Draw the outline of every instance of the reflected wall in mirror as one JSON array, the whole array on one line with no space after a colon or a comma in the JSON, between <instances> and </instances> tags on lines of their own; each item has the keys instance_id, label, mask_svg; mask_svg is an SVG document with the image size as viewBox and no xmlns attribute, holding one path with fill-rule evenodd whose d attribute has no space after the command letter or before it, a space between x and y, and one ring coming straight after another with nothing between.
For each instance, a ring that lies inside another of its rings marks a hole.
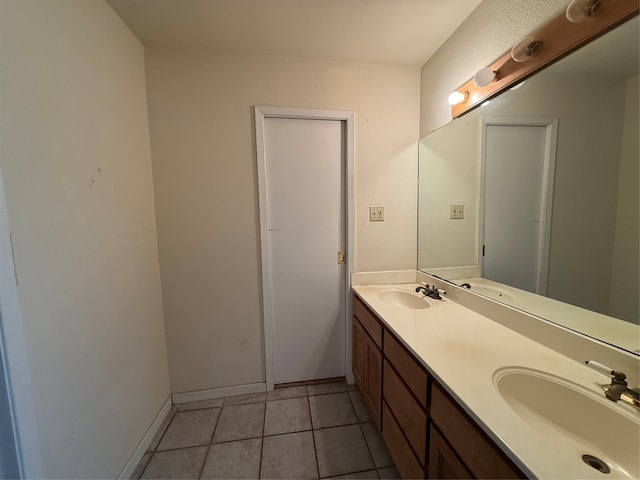
<instances>
[{"instance_id":1,"label":"reflected wall in mirror","mask_svg":"<svg viewBox=\"0 0 640 480\"><path fill-rule=\"evenodd\" d=\"M639 302L639 157L639 23L638 16L528 79L520 88L508 90L488 103L421 139L419 158L419 216L418 269L461 283L470 283L471 289L635 353L640 353ZM464 218L451 218L453 206L464 205Z\"/></svg>"}]
</instances>

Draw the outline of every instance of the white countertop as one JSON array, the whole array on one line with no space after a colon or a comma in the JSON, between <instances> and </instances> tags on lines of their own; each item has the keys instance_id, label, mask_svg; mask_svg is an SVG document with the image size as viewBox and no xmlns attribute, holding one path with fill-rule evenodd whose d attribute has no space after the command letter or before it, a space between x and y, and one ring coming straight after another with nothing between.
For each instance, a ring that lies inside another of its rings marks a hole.
<instances>
[{"instance_id":1,"label":"white countertop","mask_svg":"<svg viewBox=\"0 0 640 480\"><path fill-rule=\"evenodd\" d=\"M495 371L508 367L520 367L541 371L573 382L603 397L601 385L608 380L589 368L445 297L441 300L431 300L433 307L415 311L391 305L377 296L382 290L397 289L415 292L416 283L403 284L354 286L353 290L383 321L415 355L436 379L478 423L484 430L527 475L539 478L572 478L591 479L616 478L616 470L605 476L580 460L583 454L602 455L606 452L595 452L589 445L568 439L566 435L553 435L533 428L512 410L495 387L493 379ZM634 409L625 405L614 404L633 420L638 416Z\"/></svg>"}]
</instances>

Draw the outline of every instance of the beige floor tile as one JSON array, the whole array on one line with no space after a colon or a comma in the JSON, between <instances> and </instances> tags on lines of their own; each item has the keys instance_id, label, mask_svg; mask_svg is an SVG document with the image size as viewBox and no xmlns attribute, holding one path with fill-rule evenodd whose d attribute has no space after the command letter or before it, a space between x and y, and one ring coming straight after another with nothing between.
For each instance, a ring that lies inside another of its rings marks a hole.
<instances>
[{"instance_id":1,"label":"beige floor tile","mask_svg":"<svg viewBox=\"0 0 640 480\"><path fill-rule=\"evenodd\" d=\"M207 450L205 446L159 452L154 453L142 476L143 479L198 479L203 464Z\"/></svg>"},{"instance_id":2,"label":"beige floor tile","mask_svg":"<svg viewBox=\"0 0 640 480\"><path fill-rule=\"evenodd\" d=\"M351 400L357 416L359 422L366 422L371 421L371 416L368 408L360 392L356 390L357 391L349 391L348 394Z\"/></svg>"},{"instance_id":3,"label":"beige floor tile","mask_svg":"<svg viewBox=\"0 0 640 480\"><path fill-rule=\"evenodd\" d=\"M236 405L253 403L264 402L266 401L266 393L257 393L255 394L250 394L230 397L224 398L224 406L231 405Z\"/></svg>"},{"instance_id":4,"label":"beige floor tile","mask_svg":"<svg viewBox=\"0 0 640 480\"><path fill-rule=\"evenodd\" d=\"M152 452L156 450L167 428L173 417L177 411L177 409L174 405L169 411L155 435L147 449L147 452Z\"/></svg>"},{"instance_id":5,"label":"beige floor tile","mask_svg":"<svg viewBox=\"0 0 640 480\"><path fill-rule=\"evenodd\" d=\"M399 473L395 467L396 466L392 467L389 467L378 469L378 474L380 478L381 479L394 480L398 480L401 478Z\"/></svg>"},{"instance_id":6,"label":"beige floor tile","mask_svg":"<svg viewBox=\"0 0 640 480\"><path fill-rule=\"evenodd\" d=\"M346 391L346 387L344 383L328 383L324 384L308 385L307 388L309 396L321 395L333 393L344 392Z\"/></svg>"},{"instance_id":7,"label":"beige floor tile","mask_svg":"<svg viewBox=\"0 0 640 480\"><path fill-rule=\"evenodd\" d=\"M283 435L264 437L260 477L267 479L313 479L318 477L312 432L308 431Z\"/></svg>"},{"instance_id":8,"label":"beige floor tile","mask_svg":"<svg viewBox=\"0 0 640 480\"><path fill-rule=\"evenodd\" d=\"M393 460L385 444L380 432L373 423L362 423L361 427L371 454L373 458L376 468L394 466Z\"/></svg>"},{"instance_id":9,"label":"beige floor tile","mask_svg":"<svg viewBox=\"0 0 640 480\"><path fill-rule=\"evenodd\" d=\"M191 402L184 403L176 405L178 411L186 411L202 409L213 408L218 408L223 406L224 398L220 398L216 399L213 399Z\"/></svg>"},{"instance_id":10,"label":"beige floor tile","mask_svg":"<svg viewBox=\"0 0 640 480\"><path fill-rule=\"evenodd\" d=\"M288 387L275 389L274 391L267 393L267 400L278 400L290 398L301 397L307 396L307 387L303 385L303 386Z\"/></svg>"},{"instance_id":11,"label":"beige floor tile","mask_svg":"<svg viewBox=\"0 0 640 480\"><path fill-rule=\"evenodd\" d=\"M231 441L259 437L263 435L263 430L265 410L265 403L250 403L252 404L225 406L222 410L213 438L213 443Z\"/></svg>"},{"instance_id":12,"label":"beige floor tile","mask_svg":"<svg viewBox=\"0 0 640 480\"><path fill-rule=\"evenodd\" d=\"M220 414L220 409L208 409L204 410L196 410L176 413L158 447L158 450L165 450L209 444L218 418Z\"/></svg>"},{"instance_id":13,"label":"beige floor tile","mask_svg":"<svg viewBox=\"0 0 640 480\"><path fill-rule=\"evenodd\" d=\"M320 478L370 470L375 467L359 425L350 425L339 427L315 430L314 434Z\"/></svg>"},{"instance_id":14,"label":"beige floor tile","mask_svg":"<svg viewBox=\"0 0 640 480\"><path fill-rule=\"evenodd\" d=\"M266 407L264 435L273 435L311 430L311 420L309 410L309 406L307 397L301 397L267 402Z\"/></svg>"},{"instance_id":15,"label":"beige floor tile","mask_svg":"<svg viewBox=\"0 0 640 480\"><path fill-rule=\"evenodd\" d=\"M358 421L347 392L309 397L309 401L313 427L315 429L351 424L359 422Z\"/></svg>"},{"instance_id":16,"label":"beige floor tile","mask_svg":"<svg viewBox=\"0 0 640 480\"><path fill-rule=\"evenodd\" d=\"M202 479L257 479L259 474L262 443L262 438L250 439L211 445L201 476Z\"/></svg>"}]
</instances>

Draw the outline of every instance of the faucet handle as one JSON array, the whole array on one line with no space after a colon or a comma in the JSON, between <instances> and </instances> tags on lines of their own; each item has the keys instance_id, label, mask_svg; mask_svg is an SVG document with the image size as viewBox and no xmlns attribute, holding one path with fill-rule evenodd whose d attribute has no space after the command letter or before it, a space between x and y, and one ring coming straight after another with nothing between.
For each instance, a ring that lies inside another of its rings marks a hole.
<instances>
[{"instance_id":1,"label":"faucet handle","mask_svg":"<svg viewBox=\"0 0 640 480\"><path fill-rule=\"evenodd\" d=\"M617 383L626 385L626 375L622 372L616 371L605 365L595 361L591 360L586 360L585 364L597 372L610 377Z\"/></svg>"}]
</instances>

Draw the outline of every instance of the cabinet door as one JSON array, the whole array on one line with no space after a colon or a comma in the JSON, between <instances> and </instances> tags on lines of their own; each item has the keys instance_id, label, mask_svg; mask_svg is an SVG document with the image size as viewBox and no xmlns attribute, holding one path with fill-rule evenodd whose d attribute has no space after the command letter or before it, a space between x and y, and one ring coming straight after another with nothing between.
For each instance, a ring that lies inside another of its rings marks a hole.
<instances>
[{"instance_id":1,"label":"cabinet door","mask_svg":"<svg viewBox=\"0 0 640 480\"><path fill-rule=\"evenodd\" d=\"M382 354L373 340L369 337L365 335L366 363L366 368L365 391L364 395L365 401L369 407L375 423L380 430L381 426L381 411L382 389Z\"/></svg>"},{"instance_id":2,"label":"cabinet door","mask_svg":"<svg viewBox=\"0 0 640 480\"><path fill-rule=\"evenodd\" d=\"M427 416L425 412L413 396L395 371L385 359L384 366L384 382L383 395L385 402L393 413L396 421L413 449L416 456L422 465L426 465L427 433Z\"/></svg>"},{"instance_id":3,"label":"cabinet door","mask_svg":"<svg viewBox=\"0 0 640 480\"><path fill-rule=\"evenodd\" d=\"M432 420L448 443L473 474L474 478L483 479L504 479L527 478L505 455L485 433L479 427L440 386L434 383L432 388L431 413Z\"/></svg>"},{"instance_id":4,"label":"cabinet door","mask_svg":"<svg viewBox=\"0 0 640 480\"><path fill-rule=\"evenodd\" d=\"M419 479L424 478L424 470L416 458L400 427L397 423L386 402L383 402L383 428L382 435L385 442L394 461L396 467L402 479Z\"/></svg>"},{"instance_id":5,"label":"cabinet door","mask_svg":"<svg viewBox=\"0 0 640 480\"><path fill-rule=\"evenodd\" d=\"M364 394L366 390L365 380L366 360L366 348L365 344L366 335L364 329L357 319L353 316L353 340L352 359L353 371L356 383L360 389L360 391Z\"/></svg>"},{"instance_id":6,"label":"cabinet door","mask_svg":"<svg viewBox=\"0 0 640 480\"><path fill-rule=\"evenodd\" d=\"M468 470L452 449L433 426L431 426L430 433L430 445L429 456L428 477L431 479L467 479L474 477Z\"/></svg>"}]
</instances>

